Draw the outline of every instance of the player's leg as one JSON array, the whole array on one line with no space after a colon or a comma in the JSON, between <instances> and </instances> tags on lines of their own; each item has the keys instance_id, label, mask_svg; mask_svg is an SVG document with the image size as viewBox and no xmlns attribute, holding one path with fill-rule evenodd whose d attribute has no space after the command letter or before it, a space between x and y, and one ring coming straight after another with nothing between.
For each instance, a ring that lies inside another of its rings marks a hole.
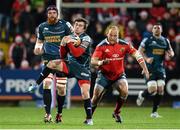
<instances>
[{"instance_id":1,"label":"player's leg","mask_svg":"<svg viewBox=\"0 0 180 130\"><path fill-rule=\"evenodd\" d=\"M86 119L84 123L86 123L88 125L93 125L92 116L92 107L90 97L90 81L88 80L78 80L78 83L80 87L81 91L82 98L84 102L84 107L86 114Z\"/></svg>"},{"instance_id":2,"label":"player's leg","mask_svg":"<svg viewBox=\"0 0 180 130\"><path fill-rule=\"evenodd\" d=\"M28 89L28 91L32 91L36 89L47 76L52 72L54 71L52 70L57 70L61 72L68 73L67 67L63 67L65 66L65 62L61 61L63 60L58 59L57 60L53 60L49 61L43 70L40 74L37 80L36 79L36 84L32 84Z\"/></svg>"},{"instance_id":3,"label":"player's leg","mask_svg":"<svg viewBox=\"0 0 180 130\"><path fill-rule=\"evenodd\" d=\"M43 85L43 91L44 89L43 94L43 98L45 109L46 115L45 113L44 121L47 122L52 122L51 111L51 104L52 100L51 89L51 85L53 81L53 75L51 74L44 80Z\"/></svg>"},{"instance_id":4,"label":"player's leg","mask_svg":"<svg viewBox=\"0 0 180 130\"><path fill-rule=\"evenodd\" d=\"M59 75L57 72L56 76L56 80L57 94L57 110L56 119L56 123L62 122L62 112L65 99L66 93L67 78L68 77L66 77L61 74Z\"/></svg>"},{"instance_id":5,"label":"player's leg","mask_svg":"<svg viewBox=\"0 0 180 130\"><path fill-rule=\"evenodd\" d=\"M152 117L156 118L161 117L157 112L157 108L158 109L162 98L164 94L164 91L165 81L161 79L160 79L158 80L157 81L157 94L154 96L153 101L153 107L152 111L151 116Z\"/></svg>"},{"instance_id":6,"label":"player's leg","mask_svg":"<svg viewBox=\"0 0 180 130\"><path fill-rule=\"evenodd\" d=\"M155 79L155 75L152 74L147 82L147 89L143 90L145 91L140 91L138 95L138 97L136 101L137 105L140 106L141 106L144 100L145 99L150 96L153 95L155 95L157 92L157 83Z\"/></svg>"},{"instance_id":7,"label":"player's leg","mask_svg":"<svg viewBox=\"0 0 180 130\"><path fill-rule=\"evenodd\" d=\"M103 96L108 88L108 87L112 85L112 81L108 80L105 76L103 76L100 72L97 77L93 93L93 96L91 100L92 104L92 113L93 115L95 111L98 104L98 102L99 104Z\"/></svg>"},{"instance_id":8,"label":"player's leg","mask_svg":"<svg viewBox=\"0 0 180 130\"><path fill-rule=\"evenodd\" d=\"M120 79L117 81L116 81L115 85L119 93L119 96L117 98L116 105L114 110L113 117L114 117L116 122L118 122L122 123L122 119L120 115L121 109L123 105L127 98L128 94L128 84L126 78L122 78Z\"/></svg>"},{"instance_id":9,"label":"player's leg","mask_svg":"<svg viewBox=\"0 0 180 130\"><path fill-rule=\"evenodd\" d=\"M92 106L92 115L93 115L97 107L98 103L100 103L101 100L106 91L102 85L96 83L94 88L93 95L92 100L91 98Z\"/></svg>"}]
</instances>

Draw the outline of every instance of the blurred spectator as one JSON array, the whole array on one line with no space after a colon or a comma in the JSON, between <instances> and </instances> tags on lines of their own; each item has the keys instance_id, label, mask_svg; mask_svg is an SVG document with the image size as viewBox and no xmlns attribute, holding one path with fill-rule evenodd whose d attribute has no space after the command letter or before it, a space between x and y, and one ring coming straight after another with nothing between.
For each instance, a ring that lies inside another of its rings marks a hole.
<instances>
[{"instance_id":1,"label":"blurred spectator","mask_svg":"<svg viewBox=\"0 0 180 130\"><path fill-rule=\"evenodd\" d=\"M45 10L44 3L39 3L36 8L36 11L34 15L35 23L35 27L39 26L38 25L46 20L46 14Z\"/></svg>"},{"instance_id":2,"label":"blurred spectator","mask_svg":"<svg viewBox=\"0 0 180 130\"><path fill-rule=\"evenodd\" d=\"M169 26L172 26L170 22L171 16L170 18L170 13L169 12L165 12L163 16L163 19L160 21L163 27L163 35L166 36L167 36L169 28L171 27Z\"/></svg>"},{"instance_id":3,"label":"blurred spectator","mask_svg":"<svg viewBox=\"0 0 180 130\"><path fill-rule=\"evenodd\" d=\"M152 0L153 4L153 6L154 7L150 8L150 15L155 19L159 21L163 18L163 16L166 11L166 2L164 0L160 1L162 0Z\"/></svg>"},{"instance_id":4,"label":"blurred spectator","mask_svg":"<svg viewBox=\"0 0 180 130\"><path fill-rule=\"evenodd\" d=\"M146 25L146 30L144 31L142 35L144 37L142 38L148 37L152 35L152 32L153 24L149 23Z\"/></svg>"},{"instance_id":5,"label":"blurred spectator","mask_svg":"<svg viewBox=\"0 0 180 130\"><path fill-rule=\"evenodd\" d=\"M119 37L123 39L125 35L125 27L122 23L121 21L121 17L117 15L115 17L114 15L112 22L109 24L105 30L105 34L106 32L107 31L109 27L114 25L118 27L119 29Z\"/></svg>"},{"instance_id":6,"label":"blurred spectator","mask_svg":"<svg viewBox=\"0 0 180 130\"><path fill-rule=\"evenodd\" d=\"M0 48L0 69L4 69L6 66L5 60L4 53L3 49Z\"/></svg>"},{"instance_id":7,"label":"blurred spectator","mask_svg":"<svg viewBox=\"0 0 180 130\"><path fill-rule=\"evenodd\" d=\"M127 13L127 8L123 7L121 7L120 10L119 15L121 19L121 23L125 26L127 26L128 21L131 19L131 18L128 12Z\"/></svg>"},{"instance_id":8,"label":"blurred spectator","mask_svg":"<svg viewBox=\"0 0 180 130\"><path fill-rule=\"evenodd\" d=\"M25 46L23 42L23 39L21 35L17 35L15 38L14 44L13 42L11 45L9 51L10 64L12 69L15 68L19 69L21 66L21 62L26 59L26 50Z\"/></svg>"},{"instance_id":9,"label":"blurred spectator","mask_svg":"<svg viewBox=\"0 0 180 130\"><path fill-rule=\"evenodd\" d=\"M27 0L14 0L12 8L14 16L15 15L20 16L21 13L25 10L26 6L30 5L29 4Z\"/></svg>"},{"instance_id":10,"label":"blurred spectator","mask_svg":"<svg viewBox=\"0 0 180 130\"><path fill-rule=\"evenodd\" d=\"M94 50L97 45L98 44L102 41L105 37L103 30L103 28L100 22L97 22L95 25L96 32L93 36L93 45L92 46Z\"/></svg>"},{"instance_id":11,"label":"blurred spectator","mask_svg":"<svg viewBox=\"0 0 180 130\"><path fill-rule=\"evenodd\" d=\"M145 33L146 27L146 26L148 23L149 22L148 15L147 11L143 10L139 13L140 18L137 22L137 27L141 35L143 34L144 31Z\"/></svg>"},{"instance_id":12,"label":"blurred spectator","mask_svg":"<svg viewBox=\"0 0 180 130\"><path fill-rule=\"evenodd\" d=\"M0 9L0 41L4 41L8 42L9 40L9 32L11 15L11 11L10 9L12 8L13 0L1 0Z\"/></svg>"},{"instance_id":13,"label":"blurred spectator","mask_svg":"<svg viewBox=\"0 0 180 130\"><path fill-rule=\"evenodd\" d=\"M25 70L31 69L30 68L29 64L27 60L23 60L21 63L21 65L20 69Z\"/></svg>"},{"instance_id":14,"label":"blurred spectator","mask_svg":"<svg viewBox=\"0 0 180 130\"><path fill-rule=\"evenodd\" d=\"M137 62L132 56L128 55L127 56L125 62L125 68L128 69L135 69L139 68L139 66Z\"/></svg>"},{"instance_id":15,"label":"blurred spectator","mask_svg":"<svg viewBox=\"0 0 180 130\"><path fill-rule=\"evenodd\" d=\"M132 20L128 22L128 27L126 29L126 33L125 37L128 37L126 36L130 37L133 43L133 46L137 49L139 46L140 40L141 42L141 37L136 26L136 22Z\"/></svg>"},{"instance_id":16,"label":"blurred spectator","mask_svg":"<svg viewBox=\"0 0 180 130\"><path fill-rule=\"evenodd\" d=\"M176 68L176 64L175 60L171 60L171 58L167 55L165 55L165 61L164 62L165 68L169 70L170 71L171 71Z\"/></svg>"},{"instance_id":17,"label":"blurred spectator","mask_svg":"<svg viewBox=\"0 0 180 130\"><path fill-rule=\"evenodd\" d=\"M29 5L28 4L25 8L25 9L22 13L20 17L20 23L21 27L20 25L21 29L20 27L22 33L24 33L26 31L30 31L28 32L34 33L35 31L35 21L33 16L31 12L31 6Z\"/></svg>"},{"instance_id":18,"label":"blurred spectator","mask_svg":"<svg viewBox=\"0 0 180 130\"><path fill-rule=\"evenodd\" d=\"M174 28L176 32L180 32L180 9L176 8L171 8L169 12L170 12L170 17L169 21L172 28L173 27Z\"/></svg>"},{"instance_id":19,"label":"blurred spectator","mask_svg":"<svg viewBox=\"0 0 180 130\"><path fill-rule=\"evenodd\" d=\"M102 27L106 27L113 19L113 16L117 15L117 9L115 8L98 8L97 11L97 15L98 21L104 26ZM115 0L98 0L99 3L115 3Z\"/></svg>"},{"instance_id":20,"label":"blurred spectator","mask_svg":"<svg viewBox=\"0 0 180 130\"><path fill-rule=\"evenodd\" d=\"M180 67L179 68L178 66L180 66L180 38L180 34L178 34L175 39L176 48L175 51L176 57L176 61L177 65L178 72L180 75Z\"/></svg>"},{"instance_id":21,"label":"blurred spectator","mask_svg":"<svg viewBox=\"0 0 180 130\"><path fill-rule=\"evenodd\" d=\"M10 34L13 38L14 37L18 34L19 34L23 33L21 31L21 27L22 29L20 22L20 16L19 15L21 14L17 14L13 16L12 19L12 20L10 28Z\"/></svg>"},{"instance_id":22,"label":"blurred spectator","mask_svg":"<svg viewBox=\"0 0 180 130\"><path fill-rule=\"evenodd\" d=\"M36 40L36 37L33 33L30 37L29 41L27 43L26 41L25 47L26 45L27 55L27 60L29 63L29 64L32 68L36 65L41 63L41 56L35 55L34 52L33 52Z\"/></svg>"}]
</instances>

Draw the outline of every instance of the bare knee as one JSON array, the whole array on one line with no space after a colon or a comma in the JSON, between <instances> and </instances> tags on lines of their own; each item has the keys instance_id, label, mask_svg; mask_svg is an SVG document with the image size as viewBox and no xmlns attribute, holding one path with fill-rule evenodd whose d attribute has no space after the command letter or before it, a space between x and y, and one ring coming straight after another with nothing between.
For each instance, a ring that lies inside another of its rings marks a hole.
<instances>
[{"instance_id":1,"label":"bare knee","mask_svg":"<svg viewBox=\"0 0 180 130\"><path fill-rule=\"evenodd\" d=\"M124 97L122 98L126 99L128 95L128 84L126 80L121 80L117 83L119 84L117 90L118 88L119 94L120 92L120 97Z\"/></svg>"},{"instance_id":2,"label":"bare knee","mask_svg":"<svg viewBox=\"0 0 180 130\"><path fill-rule=\"evenodd\" d=\"M101 85L97 85L96 83L93 93L93 96L91 101L92 103L92 105L97 105L97 103L98 103L105 92L103 87Z\"/></svg>"},{"instance_id":3,"label":"bare knee","mask_svg":"<svg viewBox=\"0 0 180 130\"><path fill-rule=\"evenodd\" d=\"M43 82L43 89L51 89L51 86L53 79L48 77L49 78L46 78Z\"/></svg>"},{"instance_id":4,"label":"bare knee","mask_svg":"<svg viewBox=\"0 0 180 130\"><path fill-rule=\"evenodd\" d=\"M159 95L163 95L164 94L164 90L165 82L164 80L159 80L157 81L158 89L157 91Z\"/></svg>"},{"instance_id":5,"label":"bare knee","mask_svg":"<svg viewBox=\"0 0 180 130\"><path fill-rule=\"evenodd\" d=\"M149 80L147 84L148 88L148 92L151 93L156 94L157 92L157 82L154 80L150 81Z\"/></svg>"},{"instance_id":6,"label":"bare knee","mask_svg":"<svg viewBox=\"0 0 180 130\"><path fill-rule=\"evenodd\" d=\"M91 98L90 97L90 90L89 92L90 88L90 84L83 84L79 87L81 87L81 92L82 98L83 100Z\"/></svg>"},{"instance_id":7,"label":"bare knee","mask_svg":"<svg viewBox=\"0 0 180 130\"><path fill-rule=\"evenodd\" d=\"M58 92L58 95L63 96L67 95L66 94L66 89L67 81L67 77L60 77L62 78L58 78L56 84Z\"/></svg>"}]
</instances>

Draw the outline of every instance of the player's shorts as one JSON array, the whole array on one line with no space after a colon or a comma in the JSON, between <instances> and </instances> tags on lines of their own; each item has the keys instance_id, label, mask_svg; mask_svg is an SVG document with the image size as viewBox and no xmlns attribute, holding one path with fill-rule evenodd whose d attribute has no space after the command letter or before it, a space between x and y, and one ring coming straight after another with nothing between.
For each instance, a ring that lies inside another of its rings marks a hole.
<instances>
[{"instance_id":1,"label":"player's shorts","mask_svg":"<svg viewBox=\"0 0 180 130\"><path fill-rule=\"evenodd\" d=\"M98 72L98 75L96 80L96 84L98 84L105 88L105 89L109 89L107 88L109 87L117 81L121 79L126 79L126 74L124 73L119 76L120 77L115 80L110 80L104 76L101 72Z\"/></svg>"},{"instance_id":2,"label":"player's shorts","mask_svg":"<svg viewBox=\"0 0 180 130\"><path fill-rule=\"evenodd\" d=\"M154 80L158 81L156 80L165 80L166 76L164 73L150 73L150 76L148 80L146 80L146 82Z\"/></svg>"},{"instance_id":3,"label":"player's shorts","mask_svg":"<svg viewBox=\"0 0 180 130\"><path fill-rule=\"evenodd\" d=\"M69 61L67 62L68 72L69 70L68 76L69 78L74 77L78 79L79 80L89 80L90 82L90 69L86 67L85 67L82 65L74 61Z\"/></svg>"},{"instance_id":4,"label":"player's shorts","mask_svg":"<svg viewBox=\"0 0 180 130\"><path fill-rule=\"evenodd\" d=\"M61 72L57 70L52 70L50 73L54 75L55 73L56 75L56 77L68 77L66 76L68 75L63 72ZM50 60L43 60L44 64L42 68L42 71L44 69Z\"/></svg>"}]
</instances>

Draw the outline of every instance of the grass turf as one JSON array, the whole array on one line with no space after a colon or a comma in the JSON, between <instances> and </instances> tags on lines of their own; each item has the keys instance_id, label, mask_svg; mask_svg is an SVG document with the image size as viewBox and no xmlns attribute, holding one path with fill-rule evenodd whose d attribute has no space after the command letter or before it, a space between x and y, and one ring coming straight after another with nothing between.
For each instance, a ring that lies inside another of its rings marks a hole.
<instances>
[{"instance_id":1,"label":"grass turf","mask_svg":"<svg viewBox=\"0 0 180 130\"><path fill-rule=\"evenodd\" d=\"M24 107L1 107L0 110L0 129L132 129L130 128L139 129L160 129L164 128L169 129L176 129L180 128L180 111L177 109L167 108L163 107L159 109L159 113L163 116L162 118L154 119L150 118L150 116L151 108L147 108L143 107L139 108L135 107L127 107L123 108L122 113L123 120L124 120L122 124L118 123L116 123L112 117L112 113L113 109L112 107L105 107L99 106L101 107L98 107L94 115L94 125L92 126L87 126L82 123L84 121L85 113L83 108L78 108L64 109L63 114L63 122L62 124L50 123L46 123L46 125L43 121L44 111L42 108ZM52 113L53 117L55 117L55 108Z\"/></svg>"}]
</instances>

